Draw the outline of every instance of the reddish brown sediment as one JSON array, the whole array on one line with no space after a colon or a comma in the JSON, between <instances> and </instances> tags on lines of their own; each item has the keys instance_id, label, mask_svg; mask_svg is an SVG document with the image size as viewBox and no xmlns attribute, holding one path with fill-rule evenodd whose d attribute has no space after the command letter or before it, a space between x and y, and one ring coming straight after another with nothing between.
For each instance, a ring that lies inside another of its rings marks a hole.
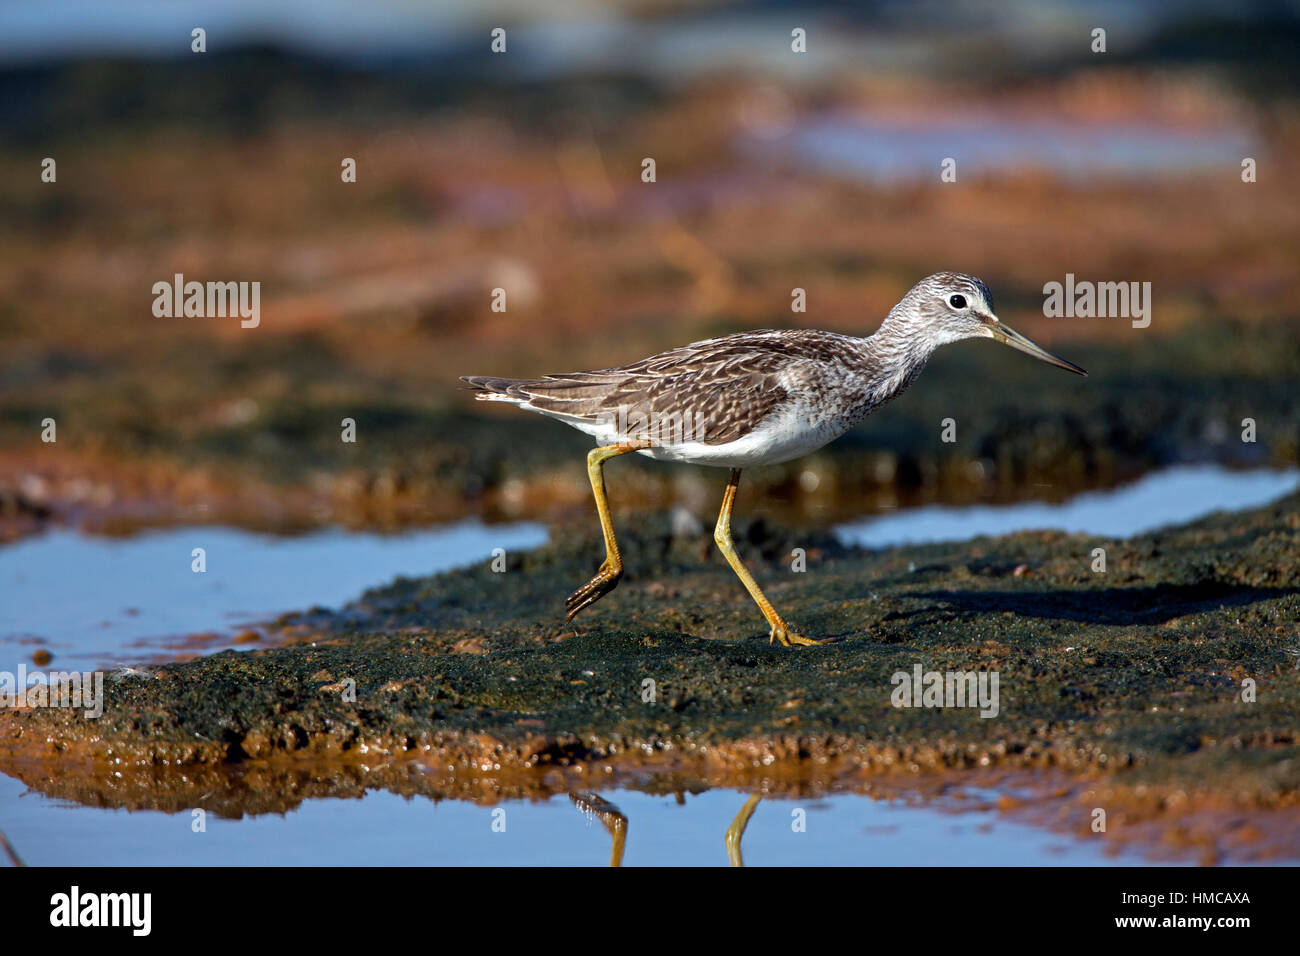
<instances>
[{"instance_id":1,"label":"reddish brown sediment","mask_svg":"<svg viewBox=\"0 0 1300 956\"><path fill-rule=\"evenodd\" d=\"M1106 70L1079 77L1041 77L1019 89L969 87L863 78L818 92L782 93L749 81L703 81L627 103L602 131L541 127L478 102L416 120L403 113L356 127L354 119L283 117L272 137L216 128L197 143L143 121L128 137L98 126L60 146L78 176L33 190L22 146L0 152L0 203L27 227L7 233L0 275L0 540L33 532L52 520L121 528L153 522L216 521L262 527L401 527L474 513L543 516L585 500L584 441L558 424L475 406L458 387L459 374L519 376L620 364L709 335L777 324L867 334L914 281L942 267L982 276L1007 322L1093 372L1085 388L1069 386L984 342L953 346L911 394L814 458L747 476L787 500L801 520L860 512L862 501L1010 499L1037 481L1066 490L1106 485L1173 461L1211 458L1245 465L1300 462L1295 391L1300 210L1289 194L1298 176L1294 108L1273 103L1267 113L1205 84ZM956 110L1022 122L1049 115L1091 125L1123 122L1205 130L1254 117L1268 172L1246 185L1234 169L1075 182L1028 169L963 180L962 188L850 179L766 157L743 138L765 120L864 115L940 121ZM262 324L153 317L148 289L178 272L200 280L249 276L263 284ZM1150 280L1159 306L1152 327L1134 330L1127 320L1045 318L1042 286L1069 271L1086 280ZM341 191L329 176L305 175L344 141L374 144L364 179ZM630 462L624 501L662 506L688 481ZM651 190L635 175L647 141L660 143L662 176ZM936 422L961 411L961 442L939 442ZM1243 417L1258 420L1258 442L1237 441ZM793 287L809 291L809 312L790 312ZM491 310L492 289L511 289L507 312ZM339 440L343 417L357 421L357 443ZM964 259L936 262L935 236ZM40 441L45 418L58 422L57 443ZM482 215L483 197L498 197L495 214Z\"/></svg>"}]
</instances>

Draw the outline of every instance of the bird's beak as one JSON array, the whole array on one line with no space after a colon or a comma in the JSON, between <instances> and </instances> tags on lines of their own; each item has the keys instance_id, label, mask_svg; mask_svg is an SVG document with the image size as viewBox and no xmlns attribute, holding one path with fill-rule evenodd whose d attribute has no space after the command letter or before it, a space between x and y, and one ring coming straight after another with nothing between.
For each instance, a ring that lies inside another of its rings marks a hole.
<instances>
[{"instance_id":1,"label":"bird's beak","mask_svg":"<svg viewBox=\"0 0 1300 956\"><path fill-rule=\"evenodd\" d=\"M990 317L986 322L991 336L995 340L1050 364L1086 377L1088 373L1082 368L1047 351L1023 335L1001 322L995 317Z\"/></svg>"}]
</instances>

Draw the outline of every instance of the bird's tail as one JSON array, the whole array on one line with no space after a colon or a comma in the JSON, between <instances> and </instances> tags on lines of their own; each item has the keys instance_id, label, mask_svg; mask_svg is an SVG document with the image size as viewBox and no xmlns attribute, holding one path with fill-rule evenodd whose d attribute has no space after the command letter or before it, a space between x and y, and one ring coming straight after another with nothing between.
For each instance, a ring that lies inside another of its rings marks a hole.
<instances>
[{"instance_id":1,"label":"bird's tail","mask_svg":"<svg viewBox=\"0 0 1300 956\"><path fill-rule=\"evenodd\" d=\"M477 393L474 397L479 400L518 403L527 402L530 397L521 387L529 384L529 380L511 379L488 376L461 376L460 380L465 383L469 389Z\"/></svg>"}]
</instances>

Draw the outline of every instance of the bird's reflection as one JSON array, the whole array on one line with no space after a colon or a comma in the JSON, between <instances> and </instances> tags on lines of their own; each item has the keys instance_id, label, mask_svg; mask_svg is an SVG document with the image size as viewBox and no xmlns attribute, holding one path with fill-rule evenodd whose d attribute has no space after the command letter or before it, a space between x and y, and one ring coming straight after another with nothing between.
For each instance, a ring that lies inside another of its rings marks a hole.
<instances>
[{"instance_id":1,"label":"bird's reflection","mask_svg":"<svg viewBox=\"0 0 1300 956\"><path fill-rule=\"evenodd\" d=\"M22 867L25 865L2 831L0 831L0 847L15 867Z\"/></svg>"},{"instance_id":2,"label":"bird's reflection","mask_svg":"<svg viewBox=\"0 0 1300 956\"><path fill-rule=\"evenodd\" d=\"M569 794L571 800L580 811L599 820L612 837L610 867L621 867L629 824L627 818L617 806L591 791L581 791ZM757 793L750 796L741 808L725 833L725 846L730 865L734 867L744 867L741 842L749 821L762 798ZM682 802L682 796L678 793L678 803Z\"/></svg>"},{"instance_id":3,"label":"bird's reflection","mask_svg":"<svg viewBox=\"0 0 1300 956\"><path fill-rule=\"evenodd\" d=\"M621 867L629 821L617 806L604 799L594 792L583 791L570 794L570 799L580 811L598 819L610 834L612 842L610 867Z\"/></svg>"},{"instance_id":4,"label":"bird's reflection","mask_svg":"<svg viewBox=\"0 0 1300 956\"><path fill-rule=\"evenodd\" d=\"M742 838L749 821L761 799L760 795L756 793L750 796L737 814L728 828L725 835L725 843L730 865L734 867L744 867L741 844Z\"/></svg>"}]
</instances>

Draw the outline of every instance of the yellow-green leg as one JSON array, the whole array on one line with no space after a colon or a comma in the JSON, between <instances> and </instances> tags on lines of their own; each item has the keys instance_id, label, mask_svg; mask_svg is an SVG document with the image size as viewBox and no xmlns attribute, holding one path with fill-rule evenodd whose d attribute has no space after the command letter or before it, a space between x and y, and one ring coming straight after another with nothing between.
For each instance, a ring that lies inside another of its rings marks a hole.
<instances>
[{"instance_id":1,"label":"yellow-green leg","mask_svg":"<svg viewBox=\"0 0 1300 956\"><path fill-rule=\"evenodd\" d=\"M566 602L567 609L566 622L572 620L577 613L615 588L622 574L623 569L604 487L603 465L606 460L627 453L651 447L652 442L639 440L594 448L588 455L588 472L601 524L606 550L606 557L597 573L589 582L569 596Z\"/></svg>"},{"instance_id":2,"label":"yellow-green leg","mask_svg":"<svg viewBox=\"0 0 1300 956\"><path fill-rule=\"evenodd\" d=\"M737 554L731 536L730 526L732 510L740 479L740 469L732 469L714 534L714 539L719 548L758 606L770 627L769 643L778 642L785 646L805 646L829 643L829 641L812 639L790 632L782 619L765 596Z\"/></svg>"},{"instance_id":3,"label":"yellow-green leg","mask_svg":"<svg viewBox=\"0 0 1300 956\"><path fill-rule=\"evenodd\" d=\"M755 794L750 796L730 825L726 832L725 841L729 860L732 867L744 867L741 849L741 841L748 823L761 799L760 795Z\"/></svg>"}]
</instances>

